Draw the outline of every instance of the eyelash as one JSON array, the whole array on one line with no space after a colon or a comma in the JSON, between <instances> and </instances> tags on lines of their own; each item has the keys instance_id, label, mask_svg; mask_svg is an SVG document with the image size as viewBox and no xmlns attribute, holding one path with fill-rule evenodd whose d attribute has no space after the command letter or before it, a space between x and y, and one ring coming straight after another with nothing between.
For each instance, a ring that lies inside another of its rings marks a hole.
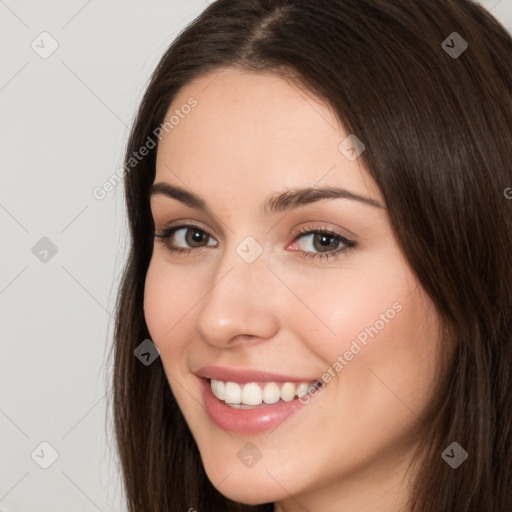
<instances>
[{"instance_id":1,"label":"eyelash","mask_svg":"<svg viewBox=\"0 0 512 512\"><path fill-rule=\"evenodd\" d=\"M301 253L303 258L310 259L318 258L327 260L331 258L337 258L342 256L347 252L357 246L357 243L347 239L338 233L328 228L324 227L314 229L300 228L293 241L294 242L306 235L313 234L321 234L326 235L342 243L345 247L335 249L326 253L319 253L297 250L295 252ZM174 226L163 230L162 234L154 234L155 237L165 244L167 250L172 253L187 254L197 250L203 249L205 247L195 248L184 248L174 247L169 244L167 240L177 231L184 228L196 230L201 232L212 238L215 238L204 229L194 224L181 224L183 225Z\"/></svg>"}]
</instances>

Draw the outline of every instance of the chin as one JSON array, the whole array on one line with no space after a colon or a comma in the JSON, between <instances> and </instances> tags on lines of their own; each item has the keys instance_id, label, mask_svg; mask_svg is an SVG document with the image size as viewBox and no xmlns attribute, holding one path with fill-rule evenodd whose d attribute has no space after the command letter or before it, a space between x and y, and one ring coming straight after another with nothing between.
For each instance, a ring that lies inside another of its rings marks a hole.
<instances>
[{"instance_id":1,"label":"chin","mask_svg":"<svg viewBox=\"0 0 512 512\"><path fill-rule=\"evenodd\" d=\"M282 489L290 487L283 479L282 487L274 480L267 470L269 466L268 461L266 465L262 464L262 459L251 468L244 468L236 457L230 462L226 456L223 461L217 453L209 458L202 458L204 468L208 478L221 494L230 499L236 502L249 505L255 505L272 502L283 499L290 494ZM246 443L241 442L241 447Z\"/></svg>"}]
</instances>

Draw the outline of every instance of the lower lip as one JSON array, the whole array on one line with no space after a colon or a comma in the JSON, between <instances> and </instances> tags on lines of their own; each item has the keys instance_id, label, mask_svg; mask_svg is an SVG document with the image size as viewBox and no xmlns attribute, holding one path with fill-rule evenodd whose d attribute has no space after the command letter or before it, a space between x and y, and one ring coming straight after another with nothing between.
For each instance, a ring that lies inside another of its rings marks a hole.
<instances>
[{"instance_id":1,"label":"lower lip","mask_svg":"<svg viewBox=\"0 0 512 512\"><path fill-rule=\"evenodd\" d=\"M209 380L203 378L199 378L201 385L206 410L210 418L216 425L225 430L230 432L252 434L274 429L286 420L302 409L305 405L297 398L289 402L280 401L265 407L250 409L239 409L230 407L213 395Z\"/></svg>"}]
</instances>

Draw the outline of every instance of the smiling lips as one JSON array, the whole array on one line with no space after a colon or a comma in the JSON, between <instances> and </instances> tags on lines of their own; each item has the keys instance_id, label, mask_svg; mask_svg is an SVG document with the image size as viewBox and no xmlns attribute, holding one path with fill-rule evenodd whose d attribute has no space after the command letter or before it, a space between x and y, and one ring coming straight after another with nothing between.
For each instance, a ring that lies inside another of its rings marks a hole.
<instances>
[{"instance_id":1,"label":"smiling lips","mask_svg":"<svg viewBox=\"0 0 512 512\"><path fill-rule=\"evenodd\" d=\"M313 389L318 379L299 379L292 377L262 372L246 371L215 367L206 367L195 372L199 379L203 396L205 408L212 422L226 431L242 433L255 433L275 428L294 413L300 410L305 404L298 399L307 394L309 390Z\"/></svg>"}]
</instances>

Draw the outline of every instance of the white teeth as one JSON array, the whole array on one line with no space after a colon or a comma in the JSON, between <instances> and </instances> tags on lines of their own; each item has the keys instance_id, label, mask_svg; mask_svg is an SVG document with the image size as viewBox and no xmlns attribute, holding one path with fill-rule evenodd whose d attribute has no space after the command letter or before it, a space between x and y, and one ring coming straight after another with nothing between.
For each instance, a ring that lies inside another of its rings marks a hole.
<instances>
[{"instance_id":1,"label":"white teeth","mask_svg":"<svg viewBox=\"0 0 512 512\"><path fill-rule=\"evenodd\" d=\"M226 403L239 404L241 403L241 388L239 384L234 382L226 382L224 392L225 397L224 399Z\"/></svg>"},{"instance_id":2,"label":"white teeth","mask_svg":"<svg viewBox=\"0 0 512 512\"><path fill-rule=\"evenodd\" d=\"M280 393L280 395L281 399L287 402L291 401L295 396L296 390L296 386L292 383L285 383L282 387Z\"/></svg>"},{"instance_id":3,"label":"white teeth","mask_svg":"<svg viewBox=\"0 0 512 512\"><path fill-rule=\"evenodd\" d=\"M259 384L255 383L239 384L235 382L227 382L215 379L211 379L210 384L213 394L220 400L222 400L236 408L245 408L244 405L249 406L258 406L263 403L268 404L272 404L277 403L280 399L286 402L292 401L295 397L301 397L305 395L311 385L305 382L297 384L289 382L285 383L267 382L263 388Z\"/></svg>"},{"instance_id":4,"label":"white teeth","mask_svg":"<svg viewBox=\"0 0 512 512\"><path fill-rule=\"evenodd\" d=\"M266 384L263 390L263 397L262 395L263 401L267 404L272 404L278 402L280 398L280 393L279 386L275 382L271 382Z\"/></svg>"},{"instance_id":5,"label":"white teeth","mask_svg":"<svg viewBox=\"0 0 512 512\"><path fill-rule=\"evenodd\" d=\"M214 395L221 400L224 400L225 396L225 384L223 381L212 379L211 382L211 388Z\"/></svg>"},{"instance_id":6,"label":"white teeth","mask_svg":"<svg viewBox=\"0 0 512 512\"><path fill-rule=\"evenodd\" d=\"M260 405L262 402L262 390L258 384L254 383L249 383L244 386L242 393L241 402L247 405Z\"/></svg>"},{"instance_id":7,"label":"white teeth","mask_svg":"<svg viewBox=\"0 0 512 512\"><path fill-rule=\"evenodd\" d=\"M304 383L302 383L298 385L297 388L296 393L297 391L297 396L300 398L306 394L307 394L309 388L308 384Z\"/></svg>"}]
</instances>

